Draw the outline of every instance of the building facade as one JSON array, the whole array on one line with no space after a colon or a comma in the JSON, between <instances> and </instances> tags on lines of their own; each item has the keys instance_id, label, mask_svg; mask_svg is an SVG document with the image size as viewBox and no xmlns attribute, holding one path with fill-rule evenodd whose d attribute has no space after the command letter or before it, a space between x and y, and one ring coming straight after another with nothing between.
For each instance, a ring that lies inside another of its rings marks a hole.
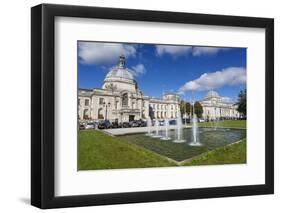
<instances>
[{"instance_id":1,"label":"building facade","mask_svg":"<svg viewBox=\"0 0 281 213\"><path fill-rule=\"evenodd\" d=\"M180 97L176 94L166 94L159 98L154 98L143 94L134 78L131 70L126 67L124 56L120 56L118 65L112 68L106 75L101 88L89 90L90 89L79 89L78 94L78 116L80 121L87 120L108 120L112 121L125 122L142 119L146 120L149 116L152 119L169 119L178 118L180 111ZM213 120L222 118L227 119L232 119L239 118L240 114L237 110L237 106L232 103L224 101L216 91L209 91L204 99L200 101L203 111L202 117L207 120Z\"/></svg>"},{"instance_id":2,"label":"building facade","mask_svg":"<svg viewBox=\"0 0 281 213\"><path fill-rule=\"evenodd\" d=\"M200 103L202 105L203 111L202 117L206 120L226 119L236 119L240 117L240 113L237 111L237 107L238 106L233 103L225 101L224 100L218 93L212 90L210 91L209 91L205 97Z\"/></svg>"},{"instance_id":3,"label":"building facade","mask_svg":"<svg viewBox=\"0 0 281 213\"><path fill-rule=\"evenodd\" d=\"M118 65L112 68L107 74L104 80L102 87L98 89L89 90L87 89L79 89L78 94L78 114L79 120L106 120L122 122L126 122L134 120L145 119L149 117L158 119L177 118L179 111L179 96L175 94L167 94L160 98L153 98L143 94L140 89L132 74L133 72L125 66L125 56L120 56Z\"/></svg>"}]
</instances>

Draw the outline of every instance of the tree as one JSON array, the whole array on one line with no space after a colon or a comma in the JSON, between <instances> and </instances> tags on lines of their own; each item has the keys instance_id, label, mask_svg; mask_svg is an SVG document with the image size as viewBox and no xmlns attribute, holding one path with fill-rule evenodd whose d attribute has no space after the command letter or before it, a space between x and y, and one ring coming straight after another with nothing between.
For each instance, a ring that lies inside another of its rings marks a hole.
<instances>
[{"instance_id":1,"label":"tree","mask_svg":"<svg viewBox=\"0 0 281 213\"><path fill-rule=\"evenodd\" d=\"M186 110L185 107L185 103L182 99L180 102L180 112L182 117L184 115Z\"/></svg>"},{"instance_id":2,"label":"tree","mask_svg":"<svg viewBox=\"0 0 281 213\"><path fill-rule=\"evenodd\" d=\"M191 112L191 104L188 102L186 102L182 100L180 103L180 109L181 115L183 118L183 116L186 112L189 116Z\"/></svg>"},{"instance_id":3,"label":"tree","mask_svg":"<svg viewBox=\"0 0 281 213\"><path fill-rule=\"evenodd\" d=\"M203 109L201 104L199 103L201 102L196 101L194 105L194 109L195 113L199 119L200 118L201 118L203 113Z\"/></svg>"},{"instance_id":4,"label":"tree","mask_svg":"<svg viewBox=\"0 0 281 213\"><path fill-rule=\"evenodd\" d=\"M241 90L238 96L238 101L237 105L238 105L237 111L243 115L245 118L247 114L246 106L247 100L246 89L242 90Z\"/></svg>"},{"instance_id":5,"label":"tree","mask_svg":"<svg viewBox=\"0 0 281 213\"><path fill-rule=\"evenodd\" d=\"M189 115L191 115L191 104L188 102L186 102L185 106L186 104L186 113Z\"/></svg>"}]
</instances>

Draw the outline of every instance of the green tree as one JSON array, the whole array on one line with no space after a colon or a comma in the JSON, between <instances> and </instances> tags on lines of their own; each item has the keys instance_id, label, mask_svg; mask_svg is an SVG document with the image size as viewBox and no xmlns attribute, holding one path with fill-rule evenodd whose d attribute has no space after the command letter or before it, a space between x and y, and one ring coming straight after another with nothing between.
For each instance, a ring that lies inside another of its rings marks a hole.
<instances>
[{"instance_id":1,"label":"green tree","mask_svg":"<svg viewBox=\"0 0 281 213\"><path fill-rule=\"evenodd\" d=\"M186 107L186 112L189 116L191 113L191 104L188 102L187 101L185 105Z\"/></svg>"},{"instance_id":2,"label":"green tree","mask_svg":"<svg viewBox=\"0 0 281 213\"><path fill-rule=\"evenodd\" d=\"M183 114L184 114L186 110L185 107L185 103L182 99L180 102L180 108L181 116L183 116Z\"/></svg>"},{"instance_id":3,"label":"green tree","mask_svg":"<svg viewBox=\"0 0 281 213\"><path fill-rule=\"evenodd\" d=\"M189 116L191 112L191 104L188 102L186 102L182 100L180 103L180 111L183 118L183 116L186 112Z\"/></svg>"},{"instance_id":4,"label":"green tree","mask_svg":"<svg viewBox=\"0 0 281 213\"><path fill-rule=\"evenodd\" d=\"M247 114L246 106L247 100L246 89L242 90L241 90L238 96L238 104L237 102L238 108L237 107L238 112L240 112L245 118Z\"/></svg>"},{"instance_id":5,"label":"green tree","mask_svg":"<svg viewBox=\"0 0 281 213\"><path fill-rule=\"evenodd\" d=\"M194 109L195 113L199 119L200 118L201 118L203 113L203 109L201 104L199 103L201 102L196 101L194 105Z\"/></svg>"}]
</instances>

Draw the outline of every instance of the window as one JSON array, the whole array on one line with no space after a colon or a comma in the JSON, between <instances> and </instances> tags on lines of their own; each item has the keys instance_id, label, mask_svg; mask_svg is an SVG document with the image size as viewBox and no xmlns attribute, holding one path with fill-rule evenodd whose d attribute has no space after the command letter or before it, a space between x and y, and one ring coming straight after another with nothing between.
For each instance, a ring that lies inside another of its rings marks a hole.
<instances>
[{"instance_id":1,"label":"window","mask_svg":"<svg viewBox=\"0 0 281 213\"><path fill-rule=\"evenodd\" d=\"M122 106L128 106L128 93L124 93L122 96Z\"/></svg>"},{"instance_id":2,"label":"window","mask_svg":"<svg viewBox=\"0 0 281 213\"><path fill-rule=\"evenodd\" d=\"M78 105L80 105L80 99L78 99Z\"/></svg>"},{"instance_id":3,"label":"window","mask_svg":"<svg viewBox=\"0 0 281 213\"><path fill-rule=\"evenodd\" d=\"M89 106L89 99L85 99L85 106Z\"/></svg>"},{"instance_id":4,"label":"window","mask_svg":"<svg viewBox=\"0 0 281 213\"><path fill-rule=\"evenodd\" d=\"M99 109L98 110L98 119L104 119L103 113L103 109L101 108Z\"/></svg>"},{"instance_id":5,"label":"window","mask_svg":"<svg viewBox=\"0 0 281 213\"><path fill-rule=\"evenodd\" d=\"M104 102L104 98L99 98L99 103L101 106Z\"/></svg>"}]
</instances>

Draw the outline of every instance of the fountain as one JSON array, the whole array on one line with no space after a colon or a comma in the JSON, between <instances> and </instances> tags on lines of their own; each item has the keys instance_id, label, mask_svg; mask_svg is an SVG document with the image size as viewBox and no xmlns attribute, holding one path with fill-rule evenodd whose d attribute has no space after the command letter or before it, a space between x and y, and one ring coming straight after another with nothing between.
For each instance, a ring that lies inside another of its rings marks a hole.
<instances>
[{"instance_id":1,"label":"fountain","mask_svg":"<svg viewBox=\"0 0 281 213\"><path fill-rule=\"evenodd\" d=\"M159 121L157 120L155 120L155 126L154 124L155 128L155 134L152 135L153 138L159 138L163 136L159 135Z\"/></svg>"},{"instance_id":2,"label":"fountain","mask_svg":"<svg viewBox=\"0 0 281 213\"><path fill-rule=\"evenodd\" d=\"M153 134L151 130L152 124L151 119L152 118L148 117L147 122L147 126L148 130L146 134L146 136L152 136Z\"/></svg>"},{"instance_id":3,"label":"fountain","mask_svg":"<svg viewBox=\"0 0 281 213\"><path fill-rule=\"evenodd\" d=\"M175 135L176 139L172 142L178 143L182 143L186 141L183 139L182 130L183 126L182 128L182 121L180 111L179 114L177 118L177 125L175 133L176 133L176 137Z\"/></svg>"},{"instance_id":4,"label":"fountain","mask_svg":"<svg viewBox=\"0 0 281 213\"><path fill-rule=\"evenodd\" d=\"M169 120L167 119L165 119L165 137L159 138L162 140L170 140L171 138L169 136Z\"/></svg>"},{"instance_id":5,"label":"fountain","mask_svg":"<svg viewBox=\"0 0 281 213\"><path fill-rule=\"evenodd\" d=\"M194 112L192 120L192 133L193 141L189 144L192 146L201 146L200 141L199 143L198 132L198 123L196 114Z\"/></svg>"}]
</instances>

